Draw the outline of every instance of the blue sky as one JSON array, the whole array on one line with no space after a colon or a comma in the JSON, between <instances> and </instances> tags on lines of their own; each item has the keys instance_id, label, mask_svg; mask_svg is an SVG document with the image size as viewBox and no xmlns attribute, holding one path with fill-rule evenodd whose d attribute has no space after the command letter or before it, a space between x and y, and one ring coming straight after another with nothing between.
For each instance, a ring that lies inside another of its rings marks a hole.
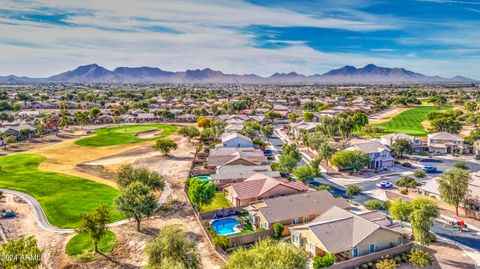
<instances>
[{"instance_id":1,"label":"blue sky","mask_svg":"<svg viewBox=\"0 0 480 269\"><path fill-rule=\"evenodd\" d=\"M120 66L154 66L173 71L207 67L230 73L254 73L267 76L275 72L296 72L306 74L322 73L345 65L363 66L369 63L391 67L403 67L429 75L438 75L450 77L460 74L480 80L480 1L470 0L377 0L266 1L262 0L238 1L181 1L177 0L161 1L146 0L124 1L103 0L94 2L55 0L0 0L0 62L0 75L14 74L38 77L48 76L85 64L96 63L109 68Z\"/></svg>"}]
</instances>

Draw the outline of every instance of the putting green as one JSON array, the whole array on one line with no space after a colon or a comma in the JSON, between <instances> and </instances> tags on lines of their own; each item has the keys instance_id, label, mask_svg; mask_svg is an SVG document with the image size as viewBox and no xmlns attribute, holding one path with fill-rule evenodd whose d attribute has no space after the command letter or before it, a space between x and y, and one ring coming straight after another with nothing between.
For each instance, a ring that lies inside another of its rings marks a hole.
<instances>
[{"instance_id":1,"label":"putting green","mask_svg":"<svg viewBox=\"0 0 480 269\"><path fill-rule=\"evenodd\" d=\"M87 137L76 141L75 143L82 146L99 147L135 143L145 141L153 140L165 137L171 134L177 130L177 127L172 125L166 124L141 124L137 125L128 125L105 128L97 130L93 132L94 136ZM161 130L162 132L158 135L152 138L140 138L136 137L136 134L154 130Z\"/></svg>"},{"instance_id":2,"label":"putting green","mask_svg":"<svg viewBox=\"0 0 480 269\"><path fill-rule=\"evenodd\" d=\"M90 212L103 203L113 211L113 222L124 218L121 214L115 210L114 201L119 194L119 191L112 187L89 180L64 174L49 172L39 171L37 166L47 158L39 155L29 154L16 154L12 155L0 157L0 187L24 192L33 196L41 205L46 215L48 220L52 225L63 228L74 228L78 226L80 213L85 212Z\"/></svg>"}]
</instances>

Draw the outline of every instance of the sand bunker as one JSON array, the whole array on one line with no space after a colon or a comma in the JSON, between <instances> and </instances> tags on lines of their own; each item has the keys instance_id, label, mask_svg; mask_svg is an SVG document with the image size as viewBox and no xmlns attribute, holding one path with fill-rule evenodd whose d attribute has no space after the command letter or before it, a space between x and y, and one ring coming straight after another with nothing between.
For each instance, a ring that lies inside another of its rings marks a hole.
<instances>
[{"instance_id":1,"label":"sand bunker","mask_svg":"<svg viewBox=\"0 0 480 269\"><path fill-rule=\"evenodd\" d=\"M135 137L140 138L153 138L157 136L163 132L163 130L150 130L152 131L148 131L137 133L135 136Z\"/></svg>"}]
</instances>

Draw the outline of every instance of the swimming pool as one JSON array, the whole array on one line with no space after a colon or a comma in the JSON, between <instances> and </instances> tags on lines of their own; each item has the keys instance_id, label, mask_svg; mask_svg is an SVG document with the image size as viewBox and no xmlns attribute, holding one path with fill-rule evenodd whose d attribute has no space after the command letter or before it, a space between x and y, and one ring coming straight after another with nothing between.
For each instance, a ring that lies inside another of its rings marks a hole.
<instances>
[{"instance_id":1,"label":"swimming pool","mask_svg":"<svg viewBox=\"0 0 480 269\"><path fill-rule=\"evenodd\" d=\"M214 229L218 235L222 235L234 233L238 232L239 231L234 228L239 224L240 224L236 219L230 218L225 218L217 220L216 220L211 223L211 225Z\"/></svg>"},{"instance_id":2,"label":"swimming pool","mask_svg":"<svg viewBox=\"0 0 480 269\"><path fill-rule=\"evenodd\" d=\"M198 176L197 178L201 180L202 181L212 181L211 177L207 176Z\"/></svg>"}]
</instances>

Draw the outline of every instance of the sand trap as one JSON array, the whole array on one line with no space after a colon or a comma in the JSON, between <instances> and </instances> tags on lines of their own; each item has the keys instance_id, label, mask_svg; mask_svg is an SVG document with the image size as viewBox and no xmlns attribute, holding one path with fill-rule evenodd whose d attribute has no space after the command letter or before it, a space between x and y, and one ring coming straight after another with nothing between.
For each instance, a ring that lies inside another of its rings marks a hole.
<instances>
[{"instance_id":1,"label":"sand trap","mask_svg":"<svg viewBox=\"0 0 480 269\"><path fill-rule=\"evenodd\" d=\"M380 124L388 121L395 116L409 109L411 109L411 107L393 107L388 109L381 112L377 113L374 114L369 117L369 123L372 124Z\"/></svg>"},{"instance_id":2,"label":"sand trap","mask_svg":"<svg viewBox=\"0 0 480 269\"><path fill-rule=\"evenodd\" d=\"M140 138L153 138L157 136L163 132L163 130L150 130L152 131L148 131L137 133L135 136L135 137Z\"/></svg>"}]
</instances>

